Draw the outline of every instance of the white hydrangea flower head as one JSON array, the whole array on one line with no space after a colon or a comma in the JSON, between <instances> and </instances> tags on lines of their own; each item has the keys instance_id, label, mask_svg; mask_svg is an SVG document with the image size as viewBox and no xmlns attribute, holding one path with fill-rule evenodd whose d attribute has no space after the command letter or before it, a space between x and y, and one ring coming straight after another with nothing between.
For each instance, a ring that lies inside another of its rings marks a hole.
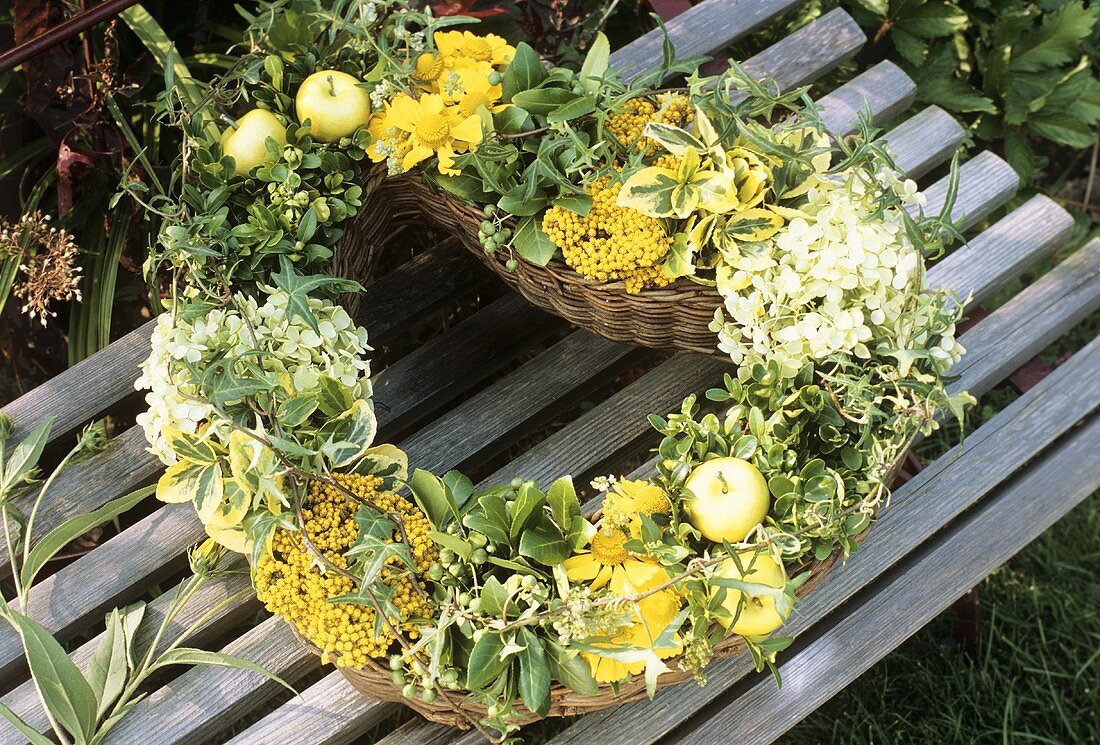
<instances>
[{"instance_id":1,"label":"white hydrangea flower head","mask_svg":"<svg viewBox=\"0 0 1100 745\"><path fill-rule=\"evenodd\" d=\"M753 364L776 360L783 375L792 377L807 363L841 353L868 360L885 340L908 340L907 350L919 348L922 343L932 345L931 358L944 369L958 359L962 351L953 338L953 329L944 329L940 340L911 339L911 330L930 320L933 307L925 303L923 315L905 304L923 282L923 260L919 248L909 239L900 208L879 211L872 188L855 176L821 183L809 190L803 216L794 217L774 238L742 246L724 255L715 275L724 303L711 326L719 335L719 348L737 364ZM905 203L923 205L923 197L911 180L902 181L892 174L880 177L880 187L894 190Z\"/></svg>"},{"instance_id":2,"label":"white hydrangea flower head","mask_svg":"<svg viewBox=\"0 0 1100 745\"><path fill-rule=\"evenodd\" d=\"M262 306L253 296L236 295L236 308L216 308L197 318L185 318L182 314L165 313L159 317L151 341L152 352L142 364L135 388L146 391L147 410L136 418L146 435L152 453L168 466L177 460L161 430L167 427L192 434L209 425L209 435L225 445L228 441L229 426L216 421L213 406L203 401L201 386L190 371L206 369L216 357L240 358L245 355L266 372L286 377L296 392L307 392L315 388L323 376L336 379L353 391L357 398L369 399L372 394L366 329L356 326L344 308L328 301L309 298L309 309L318 324L316 332L303 318L287 319L287 294L280 289L263 288L267 295ZM259 349L262 355L248 354Z\"/></svg>"}]
</instances>

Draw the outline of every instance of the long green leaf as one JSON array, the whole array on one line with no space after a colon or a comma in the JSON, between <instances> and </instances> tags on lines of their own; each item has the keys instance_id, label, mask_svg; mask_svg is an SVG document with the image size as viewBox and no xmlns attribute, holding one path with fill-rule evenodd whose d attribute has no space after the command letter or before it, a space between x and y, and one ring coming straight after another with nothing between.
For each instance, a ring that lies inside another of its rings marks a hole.
<instances>
[{"instance_id":1,"label":"long green leaf","mask_svg":"<svg viewBox=\"0 0 1100 745\"><path fill-rule=\"evenodd\" d=\"M111 501L94 511L70 518L52 530L32 548L20 573L20 577L24 587L29 586L46 562L65 546L93 528L115 518L130 509L155 491L155 485L150 485Z\"/></svg>"},{"instance_id":2,"label":"long green leaf","mask_svg":"<svg viewBox=\"0 0 1100 745\"><path fill-rule=\"evenodd\" d=\"M79 743L88 742L95 730L97 707L96 698L91 686L54 637L40 624L22 613L12 612L8 620L16 626L22 639L29 668L35 684L47 708L57 722Z\"/></svg>"},{"instance_id":3,"label":"long green leaf","mask_svg":"<svg viewBox=\"0 0 1100 745\"><path fill-rule=\"evenodd\" d=\"M0 500L5 499L13 488L28 475L37 464L44 448L48 441L50 430L54 421L54 417L49 417L40 423L20 441L2 463L2 474L0 474Z\"/></svg>"},{"instance_id":4,"label":"long green leaf","mask_svg":"<svg viewBox=\"0 0 1100 745\"><path fill-rule=\"evenodd\" d=\"M164 667L171 665L207 665L238 669L256 673L285 687L294 695L298 693L291 685L278 676L259 665L253 662L233 655L194 648L180 647L169 650L161 655L153 664L152 669Z\"/></svg>"},{"instance_id":5,"label":"long green leaf","mask_svg":"<svg viewBox=\"0 0 1100 745\"><path fill-rule=\"evenodd\" d=\"M2 716L25 737L34 745L54 745L53 741L28 724L5 704L0 700L0 716Z\"/></svg>"},{"instance_id":6,"label":"long green leaf","mask_svg":"<svg viewBox=\"0 0 1100 745\"><path fill-rule=\"evenodd\" d=\"M176 88L190 112L194 113L204 102L204 92L183 61L174 43L155 20L142 5L138 4L121 12L120 15L153 56L163 71L169 88ZM217 126L210 120L206 127L208 135L217 138L218 134Z\"/></svg>"},{"instance_id":7,"label":"long green leaf","mask_svg":"<svg viewBox=\"0 0 1100 745\"><path fill-rule=\"evenodd\" d=\"M540 716L544 716L549 712L551 678L544 648L537 636L527 629L521 629L524 648L519 654L520 692L525 706Z\"/></svg>"}]
</instances>

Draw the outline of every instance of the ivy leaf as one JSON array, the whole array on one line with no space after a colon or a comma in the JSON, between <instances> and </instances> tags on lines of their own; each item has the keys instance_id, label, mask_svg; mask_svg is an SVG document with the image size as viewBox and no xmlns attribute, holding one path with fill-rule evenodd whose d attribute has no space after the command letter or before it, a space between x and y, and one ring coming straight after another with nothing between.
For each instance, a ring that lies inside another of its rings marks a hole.
<instances>
[{"instance_id":1,"label":"ivy leaf","mask_svg":"<svg viewBox=\"0 0 1100 745\"><path fill-rule=\"evenodd\" d=\"M324 275L303 276L296 271L290 259L284 255L280 257L281 271L272 273L271 278L277 287L287 293L286 317L289 322L301 317L314 331L319 333L318 323L308 304L308 298L311 293L323 288L332 292L352 292L364 289L358 282Z\"/></svg>"},{"instance_id":2,"label":"ivy leaf","mask_svg":"<svg viewBox=\"0 0 1100 745\"><path fill-rule=\"evenodd\" d=\"M518 253L526 260L538 266L546 266L556 253L558 249L542 229L539 219L533 215L520 221L515 231L514 238L514 245Z\"/></svg>"}]
</instances>

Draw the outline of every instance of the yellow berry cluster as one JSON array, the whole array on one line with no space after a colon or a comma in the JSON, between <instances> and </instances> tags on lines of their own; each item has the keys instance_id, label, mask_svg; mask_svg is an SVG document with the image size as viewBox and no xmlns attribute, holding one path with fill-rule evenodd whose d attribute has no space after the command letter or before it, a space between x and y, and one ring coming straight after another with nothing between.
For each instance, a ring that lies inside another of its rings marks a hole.
<instances>
[{"instance_id":1,"label":"yellow berry cluster","mask_svg":"<svg viewBox=\"0 0 1100 745\"><path fill-rule=\"evenodd\" d=\"M666 255L672 244L672 238L666 235L659 221L616 203L622 184L611 184L609 179L602 179L590 185L587 191L593 201L587 217L558 206L550 207L543 216L543 228L553 243L561 249L566 263L583 276L598 281L622 280L628 293L637 293L646 288L663 286L670 283L656 264Z\"/></svg>"},{"instance_id":2,"label":"yellow berry cluster","mask_svg":"<svg viewBox=\"0 0 1100 745\"><path fill-rule=\"evenodd\" d=\"M270 553L261 558L253 571L257 597L273 612L294 623L300 633L323 651L323 659L344 667L363 668L371 658L386 656L396 637L385 625L375 638L375 613L371 606L328 601L356 590L352 579L321 565L299 531L277 529L273 537ZM334 477L341 488L315 481L303 506L304 529L314 547L334 566L347 570L346 552L355 542L360 532L355 517L359 505L345 496L345 492L386 512L401 515L404 537L399 529L392 540L403 541L406 535L419 573L424 573L438 558L438 549L427 534L431 527L425 515L409 501L392 492L381 491L382 479L368 475L342 474ZM432 608L407 574L395 572L386 582L394 589L390 600L400 613L400 618L390 619L409 639L418 637L415 625L401 622L431 616ZM390 563L399 563L398 557L391 557Z\"/></svg>"},{"instance_id":3,"label":"yellow berry cluster","mask_svg":"<svg viewBox=\"0 0 1100 745\"><path fill-rule=\"evenodd\" d=\"M681 127L693 120L693 112L688 97L681 94L667 93L660 95L656 103L646 98L633 98L625 103L622 110L608 117L606 128L619 142L626 146L639 146L645 125L652 122ZM649 154L655 153L659 145L651 141L644 150Z\"/></svg>"}]
</instances>

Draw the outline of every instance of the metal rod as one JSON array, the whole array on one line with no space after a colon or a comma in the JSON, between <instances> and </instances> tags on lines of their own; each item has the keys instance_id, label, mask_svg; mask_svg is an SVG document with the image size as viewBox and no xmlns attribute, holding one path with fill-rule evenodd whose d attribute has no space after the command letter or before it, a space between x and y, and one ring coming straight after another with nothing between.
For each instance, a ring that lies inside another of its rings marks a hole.
<instances>
[{"instance_id":1,"label":"metal rod","mask_svg":"<svg viewBox=\"0 0 1100 745\"><path fill-rule=\"evenodd\" d=\"M105 0L94 8L81 12L39 35L7 51L0 55L0 73L9 71L50 48L79 35L94 26L117 15L124 10L136 4L141 0Z\"/></svg>"}]
</instances>

